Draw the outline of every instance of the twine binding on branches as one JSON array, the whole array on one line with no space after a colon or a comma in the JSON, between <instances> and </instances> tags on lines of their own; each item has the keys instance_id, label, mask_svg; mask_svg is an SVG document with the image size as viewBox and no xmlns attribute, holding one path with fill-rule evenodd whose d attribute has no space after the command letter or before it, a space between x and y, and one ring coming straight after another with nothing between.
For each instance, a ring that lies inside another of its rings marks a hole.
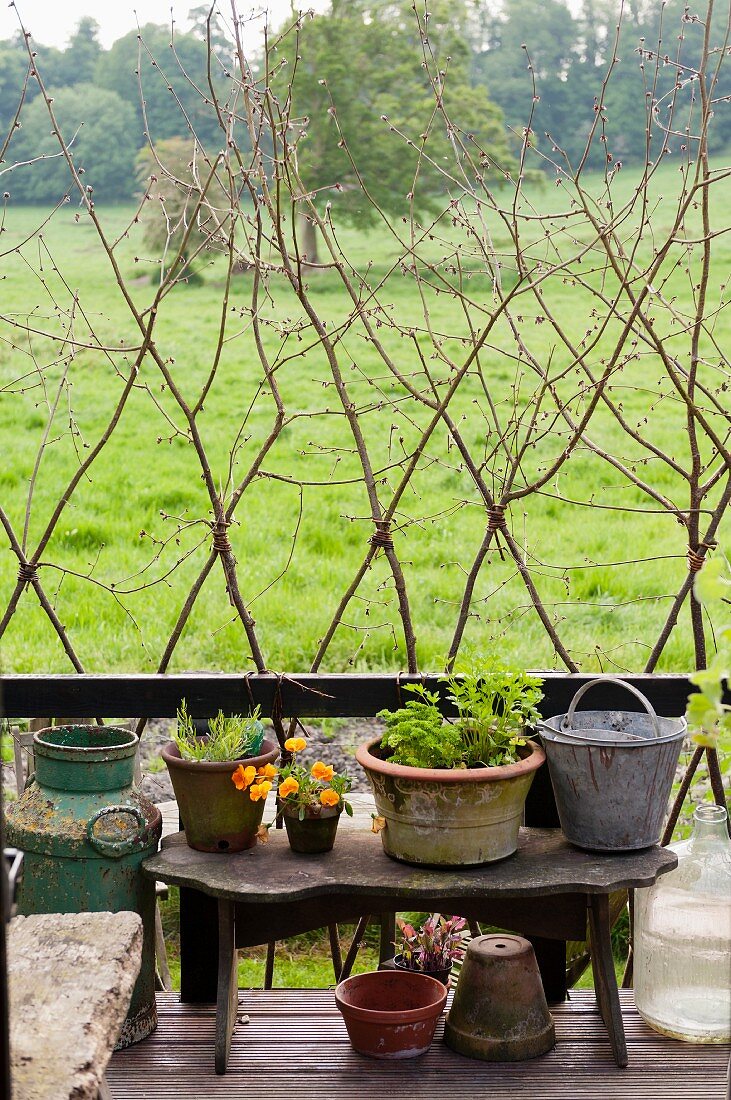
<instances>
[{"instance_id":1,"label":"twine binding on branches","mask_svg":"<svg viewBox=\"0 0 731 1100\"><path fill-rule=\"evenodd\" d=\"M33 582L37 575L37 564L27 561L25 562L21 562L18 569L18 581L27 586Z\"/></svg>"},{"instance_id":2,"label":"twine binding on branches","mask_svg":"<svg viewBox=\"0 0 731 1100\"><path fill-rule=\"evenodd\" d=\"M226 532L231 522L224 520L219 520L212 525L213 545L214 550L220 555L231 554L232 548Z\"/></svg>"},{"instance_id":3,"label":"twine binding on branches","mask_svg":"<svg viewBox=\"0 0 731 1100\"><path fill-rule=\"evenodd\" d=\"M699 542L697 549L688 546L687 556L688 562L688 568L691 573L698 573L702 568L706 559L705 556L707 552L715 547L716 543Z\"/></svg>"},{"instance_id":4,"label":"twine binding on branches","mask_svg":"<svg viewBox=\"0 0 731 1100\"><path fill-rule=\"evenodd\" d=\"M488 517L488 531L494 532L502 529L506 527L505 514L505 506L498 504L489 508L487 513Z\"/></svg>"},{"instance_id":5,"label":"twine binding on branches","mask_svg":"<svg viewBox=\"0 0 731 1100\"><path fill-rule=\"evenodd\" d=\"M387 548L393 546L393 538L390 529L390 525L389 521L374 521L376 526L376 530L371 536L369 540L373 546Z\"/></svg>"}]
</instances>

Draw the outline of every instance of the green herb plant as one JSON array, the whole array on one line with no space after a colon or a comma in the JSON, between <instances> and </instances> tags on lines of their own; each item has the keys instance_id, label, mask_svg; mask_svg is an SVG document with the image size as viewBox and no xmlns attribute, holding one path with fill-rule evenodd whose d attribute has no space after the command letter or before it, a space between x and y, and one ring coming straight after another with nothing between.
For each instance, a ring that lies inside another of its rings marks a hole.
<instances>
[{"instance_id":1,"label":"green herb plant","mask_svg":"<svg viewBox=\"0 0 731 1100\"><path fill-rule=\"evenodd\" d=\"M248 716L236 715L226 716L220 709L216 717L208 719L208 735L199 735L188 712L185 698L177 710L177 728L173 733L173 739L183 759L193 761L224 762L257 756L260 752L264 734L264 727L260 717L260 706L256 707Z\"/></svg>"},{"instance_id":2,"label":"green herb plant","mask_svg":"<svg viewBox=\"0 0 731 1100\"><path fill-rule=\"evenodd\" d=\"M413 767L448 768L503 765L518 762L521 749L526 743L525 728L539 718L538 704L543 696L541 678L522 670L501 665L497 658L474 658L441 681L449 688L448 698L456 707L459 715L454 722L445 722L438 706L439 695L419 685L409 685L405 688L420 697L395 711L383 710L377 716L386 722L380 745L389 752L388 759L395 763Z\"/></svg>"},{"instance_id":3,"label":"green herb plant","mask_svg":"<svg viewBox=\"0 0 731 1100\"><path fill-rule=\"evenodd\" d=\"M541 678L517 668L501 665L496 657L485 658L473 658L444 680L450 691L448 698L457 708L459 715L457 723L461 733L465 763L469 766L479 765L494 766L513 763L519 761L519 749L526 744L525 727L534 724L540 717L538 705L543 697Z\"/></svg>"},{"instance_id":4,"label":"green herb plant","mask_svg":"<svg viewBox=\"0 0 731 1100\"><path fill-rule=\"evenodd\" d=\"M376 715L385 721L386 727L380 743L383 748L390 750L389 759L395 763L418 768L453 768L463 766L463 744L459 729L454 725L445 722L437 704L439 696L424 689L422 685L408 685L407 689L420 696L420 700L412 700L396 711L382 710Z\"/></svg>"}]
</instances>

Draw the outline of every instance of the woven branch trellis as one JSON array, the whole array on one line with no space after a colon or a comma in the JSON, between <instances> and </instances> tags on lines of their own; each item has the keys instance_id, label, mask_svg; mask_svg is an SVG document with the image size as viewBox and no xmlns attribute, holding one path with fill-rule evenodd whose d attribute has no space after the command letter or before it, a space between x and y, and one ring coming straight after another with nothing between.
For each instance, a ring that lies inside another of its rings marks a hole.
<instances>
[{"instance_id":1,"label":"woven branch trellis","mask_svg":"<svg viewBox=\"0 0 731 1100\"><path fill-rule=\"evenodd\" d=\"M96 208L42 76L29 53L29 79L38 85L67 170L71 204L29 218L6 201L0 275L32 272L35 297L3 307L0 399L6 443L0 518L6 537L0 560L0 630L6 667L34 671L40 652L77 669L207 667L329 669L452 665L464 648L499 651L529 667L645 670L703 665L712 635L693 594L693 578L722 537L731 491L727 293L713 261L728 229L727 171L708 162L705 139L728 104L714 101L721 29L700 23L699 68L683 67L671 104L647 103L653 154L629 190L610 155L603 178L586 187L582 164L572 169L556 144L535 151L529 118L515 161L501 171L444 110L440 72L423 34L423 62L435 99L420 142L392 133L414 160L415 184L399 218L380 209L357 173L357 136L339 131L341 147L387 250L373 257L338 223L338 180L328 194L310 193L300 167L308 138L303 121L290 115L292 74L274 63L288 41L270 42L269 80L253 75L234 23L227 91L204 90L221 128L223 152L204 147L188 125L189 165L174 171L161 155L134 217ZM419 166L429 160L429 135L448 134L453 161L438 167L444 187L419 205ZM613 133L605 105L612 69L598 95L589 148L610 149ZM657 181L671 148L679 171L676 193L660 196ZM53 228L85 234L78 255L64 253ZM165 247L150 255L150 198ZM557 186L534 184L528 167L547 166ZM207 271L204 288L182 285L197 263ZM317 265L304 251L313 227L320 243ZM647 75L664 63L654 54L643 61ZM688 126L690 135L679 153L675 133ZM12 165L12 131L3 154Z\"/></svg>"}]
</instances>

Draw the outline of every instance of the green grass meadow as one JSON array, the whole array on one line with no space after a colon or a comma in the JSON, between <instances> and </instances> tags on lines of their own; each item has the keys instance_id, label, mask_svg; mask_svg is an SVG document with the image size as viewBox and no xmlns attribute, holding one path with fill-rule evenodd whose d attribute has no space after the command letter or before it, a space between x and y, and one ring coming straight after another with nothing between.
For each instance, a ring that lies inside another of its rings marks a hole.
<instances>
[{"instance_id":1,"label":"green grass meadow","mask_svg":"<svg viewBox=\"0 0 731 1100\"><path fill-rule=\"evenodd\" d=\"M73 495L42 558L41 578L87 671L154 671L183 602L207 554L209 506L195 453L178 431L182 419L149 356L111 440ZM111 347L139 345L139 337L87 216L72 203L61 207L38 233L44 211L8 206L0 241L0 440L0 500L17 535L32 551L76 467L104 430L121 390L129 356L79 348L74 356L42 334L70 332L84 344L90 329ZM230 532L244 597L252 610L269 668L304 671L366 549L372 526L360 469L323 352L306 329L302 340L281 334L302 311L275 274L262 305L267 351L281 363L276 374L290 421L262 466L267 475L251 482ZM676 521L588 449L580 446L555 479L512 507L508 522L571 657L584 669L641 669L687 569L685 533ZM453 446L438 428L397 511L395 543L404 565L422 668L443 667L469 568L485 531L485 510ZM252 275L234 278L221 365L198 422L217 484L225 487L245 472L273 423L273 401L264 387L248 316ZM337 345L350 397L357 406L385 504L427 419L426 410L395 383L356 324ZM535 668L561 667L513 563L492 551L478 580L465 642L479 651L497 648L516 663ZM504 323L494 334L457 397L451 410L487 477L498 487L504 472L487 398L508 425L516 389L518 411L528 404L533 382L515 360L513 339ZM161 303L155 341L187 398L194 400L215 355L224 280L221 259L205 258L202 283L174 288ZM334 671L406 667L394 585L380 553L344 617L322 667ZM684 406L646 349L613 380L613 397L657 447L687 465L689 449ZM209 577L169 669L251 669L247 640L228 602L219 567ZM26 592L0 646L5 671L70 671L68 660L32 592ZM475 308L468 322L454 297L427 289L429 321L447 354L458 360L471 324L480 329L492 300L485 275L470 272L469 247L463 255ZM632 466L680 507L687 507L687 485L669 465L639 449L601 409L590 426L593 440ZM395 239L383 228L359 232L347 228L337 233L345 256L376 287L400 255ZM424 313L414 282L396 269L379 295L387 316L419 327L418 344L427 355ZM587 293L563 276L548 281L551 309L577 340L593 325ZM137 225L115 252L139 308L150 303L154 273ZM565 355L530 297L517 306L531 351L544 364ZM350 308L336 274L329 270L311 277L312 298L330 327L342 324ZM414 342L386 323L378 334L403 372L424 385ZM653 218L658 236L671 217L679 171L669 163L657 177ZM686 611L660 661L660 670L687 670L694 660ZM526 476L541 470L559 454L566 438L555 424L525 455ZM662 290L687 312L693 295L681 265L667 265ZM719 299L731 264L731 242L727 234L714 241L712 293ZM0 615L13 591L18 564L4 536L0 548ZM131 209L99 210L111 239L124 231ZM426 251L441 265L451 239L441 227ZM719 308L712 333L721 348L731 335L727 312ZM667 323L667 340L682 360L689 337ZM559 213L567 204L548 186L534 201ZM436 358L433 367L441 387L449 380L449 366ZM619 185L616 202L631 192L630 177ZM507 248L506 231L495 225L496 245ZM594 361L611 345L614 322ZM566 394L577 384L573 375L560 382Z\"/></svg>"}]
</instances>

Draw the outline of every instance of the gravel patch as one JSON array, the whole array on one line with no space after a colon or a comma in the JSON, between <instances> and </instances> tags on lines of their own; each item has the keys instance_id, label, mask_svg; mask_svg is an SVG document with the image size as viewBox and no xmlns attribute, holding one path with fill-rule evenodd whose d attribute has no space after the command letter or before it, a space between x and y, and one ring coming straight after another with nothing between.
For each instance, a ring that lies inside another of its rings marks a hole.
<instances>
[{"instance_id":1,"label":"gravel patch","mask_svg":"<svg viewBox=\"0 0 731 1100\"><path fill-rule=\"evenodd\" d=\"M319 760L333 765L338 772L347 773L352 779L352 791L365 793L370 790L365 774L355 759L355 751L359 744L376 735L382 728L382 723L376 720L364 719L305 724L307 747L298 757L303 764L310 765ZM162 763L159 750L170 740L174 722L170 720L158 720L149 722L143 734L140 752L143 777L142 792L154 802L164 802L174 798L167 770Z\"/></svg>"}]
</instances>

